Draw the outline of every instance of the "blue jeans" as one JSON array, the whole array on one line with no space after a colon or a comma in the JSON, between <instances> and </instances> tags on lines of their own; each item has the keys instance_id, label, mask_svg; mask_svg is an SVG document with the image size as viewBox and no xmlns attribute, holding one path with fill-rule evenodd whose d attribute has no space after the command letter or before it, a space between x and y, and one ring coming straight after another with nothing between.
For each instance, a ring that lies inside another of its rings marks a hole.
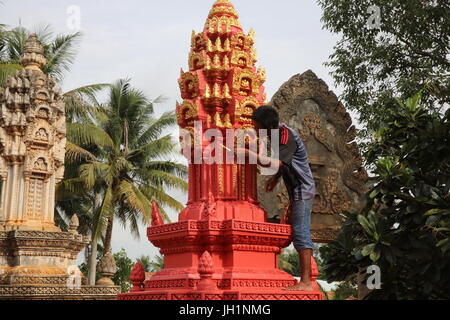
<instances>
[{"instance_id":1,"label":"blue jeans","mask_svg":"<svg viewBox=\"0 0 450 320\"><path fill-rule=\"evenodd\" d=\"M315 249L314 244L311 239L311 216L313 201L313 199L304 200L294 201L292 204L292 216L293 242L295 249L298 251L309 249Z\"/></svg>"}]
</instances>

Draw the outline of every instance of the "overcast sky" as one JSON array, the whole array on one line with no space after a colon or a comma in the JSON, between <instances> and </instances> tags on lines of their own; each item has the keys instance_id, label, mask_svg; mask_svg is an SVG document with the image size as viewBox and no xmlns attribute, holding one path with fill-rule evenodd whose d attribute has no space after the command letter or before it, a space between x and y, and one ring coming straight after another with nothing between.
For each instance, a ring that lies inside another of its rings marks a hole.
<instances>
[{"instance_id":1,"label":"overcast sky","mask_svg":"<svg viewBox=\"0 0 450 320\"><path fill-rule=\"evenodd\" d=\"M112 0L2 0L3 4L0 8L0 23L15 27L21 23L25 28L34 29L40 25L50 24L56 33L73 33L73 10L68 15L68 9L79 9L81 30L84 34L75 63L61 85L65 91L81 86L93 83L109 83L121 78L132 77L132 85L144 91L151 99L163 94L169 99L157 109L158 113L174 109L176 99L181 100L177 83L181 66L186 70L192 30L202 31L206 18L214 0L130 0L126 1ZM252 27L256 32L256 47L259 58L258 64L267 69L267 87L268 101L281 85L294 75L311 69L329 85L330 89L339 95L340 91L335 87L327 69L323 65L331 53L337 37L322 29L321 20L321 10L314 0L231 0L240 15L240 21L246 33ZM114 231L113 242L114 253L123 247L133 259L142 255L154 255L159 252L146 239L146 227L142 226L140 241L134 239L116 223ZM172 213L172 222L177 220L177 213ZM186 197L179 195L183 202Z\"/></svg>"}]
</instances>

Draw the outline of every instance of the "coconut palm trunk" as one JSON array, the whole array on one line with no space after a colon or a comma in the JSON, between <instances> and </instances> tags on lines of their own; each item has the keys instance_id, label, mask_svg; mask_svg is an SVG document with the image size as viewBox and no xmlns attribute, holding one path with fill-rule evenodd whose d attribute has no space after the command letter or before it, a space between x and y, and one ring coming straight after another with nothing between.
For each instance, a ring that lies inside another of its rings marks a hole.
<instances>
[{"instance_id":1,"label":"coconut palm trunk","mask_svg":"<svg viewBox=\"0 0 450 320\"><path fill-rule=\"evenodd\" d=\"M98 241L94 237L91 241L91 253L89 259L88 284L90 285L95 285L96 279L96 267L97 247Z\"/></svg>"},{"instance_id":2,"label":"coconut palm trunk","mask_svg":"<svg viewBox=\"0 0 450 320\"><path fill-rule=\"evenodd\" d=\"M111 249L112 234L114 221L114 217L113 216L108 219L108 223L105 234L104 253L105 254L107 254Z\"/></svg>"}]
</instances>

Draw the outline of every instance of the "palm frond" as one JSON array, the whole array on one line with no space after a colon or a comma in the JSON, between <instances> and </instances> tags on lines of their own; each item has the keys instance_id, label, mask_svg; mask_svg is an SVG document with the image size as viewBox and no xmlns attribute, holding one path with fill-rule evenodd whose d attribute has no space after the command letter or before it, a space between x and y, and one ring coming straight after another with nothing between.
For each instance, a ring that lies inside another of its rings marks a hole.
<instances>
[{"instance_id":1,"label":"palm frond","mask_svg":"<svg viewBox=\"0 0 450 320\"><path fill-rule=\"evenodd\" d=\"M143 170L153 170L162 171L176 176L183 179L187 179L188 175L188 170L187 166L183 165L183 164L170 161L152 161L150 162L146 162L143 167Z\"/></svg>"},{"instance_id":2,"label":"palm frond","mask_svg":"<svg viewBox=\"0 0 450 320\"><path fill-rule=\"evenodd\" d=\"M153 170L143 170L141 177L147 182L145 183L155 186L162 186L166 189L177 189L183 191L188 191L188 185L186 181L176 176L169 173L163 171Z\"/></svg>"},{"instance_id":3,"label":"palm frond","mask_svg":"<svg viewBox=\"0 0 450 320\"><path fill-rule=\"evenodd\" d=\"M83 148L67 140L66 145L66 151L65 158L68 163L75 162L80 162L84 160L86 160L95 161L96 159L95 155Z\"/></svg>"},{"instance_id":4,"label":"palm frond","mask_svg":"<svg viewBox=\"0 0 450 320\"><path fill-rule=\"evenodd\" d=\"M150 203L146 197L141 193L139 189L134 186L135 185L125 180L120 182L120 183L114 192L117 194L118 198L125 202L127 206L129 206L133 212L137 213L141 216L144 221L149 221L150 213Z\"/></svg>"},{"instance_id":5,"label":"palm frond","mask_svg":"<svg viewBox=\"0 0 450 320\"><path fill-rule=\"evenodd\" d=\"M101 128L92 124L70 123L67 126L67 136L68 140L79 146L99 146L114 149L115 145L110 136Z\"/></svg>"},{"instance_id":6,"label":"palm frond","mask_svg":"<svg viewBox=\"0 0 450 320\"><path fill-rule=\"evenodd\" d=\"M163 210L163 206L166 206L178 212L182 211L184 209L184 205L166 193L163 189L150 186L146 185L141 187L142 193L152 202L154 201L160 204L160 211L163 217L166 221L170 221L168 215Z\"/></svg>"},{"instance_id":7,"label":"palm frond","mask_svg":"<svg viewBox=\"0 0 450 320\"><path fill-rule=\"evenodd\" d=\"M96 95L100 92L106 89L111 87L111 84L103 83L99 84L94 84L88 85L73 89L63 94L66 96L72 97L74 96L79 98L80 99L88 101L91 105L95 106L99 106L101 105L98 101Z\"/></svg>"},{"instance_id":8,"label":"palm frond","mask_svg":"<svg viewBox=\"0 0 450 320\"><path fill-rule=\"evenodd\" d=\"M85 194L86 191L85 182L83 178L77 177L78 178L65 179L61 181L58 185L56 190L57 200L62 201L60 200L76 197Z\"/></svg>"},{"instance_id":9,"label":"palm frond","mask_svg":"<svg viewBox=\"0 0 450 320\"><path fill-rule=\"evenodd\" d=\"M23 52L23 48L30 33L23 27L19 26L7 32L4 42L6 47L5 52L7 60L14 61L19 65L20 58Z\"/></svg>"},{"instance_id":10,"label":"palm frond","mask_svg":"<svg viewBox=\"0 0 450 320\"><path fill-rule=\"evenodd\" d=\"M158 119L153 121L146 131L138 138L137 145L140 146L148 143L149 142L158 138L164 130L176 124L176 117L174 112L166 112Z\"/></svg>"},{"instance_id":11,"label":"palm frond","mask_svg":"<svg viewBox=\"0 0 450 320\"><path fill-rule=\"evenodd\" d=\"M53 42L48 45L44 45L46 58L47 58L47 63L44 67L44 72L52 76L56 79L60 81L63 77L65 71L69 71L71 66L75 59L77 52L77 47L83 35L79 32L73 34L67 35L58 35Z\"/></svg>"},{"instance_id":12,"label":"palm frond","mask_svg":"<svg viewBox=\"0 0 450 320\"><path fill-rule=\"evenodd\" d=\"M12 61L0 61L0 86L4 86L6 82L7 79L12 76L19 70L23 69L22 65L15 63Z\"/></svg>"},{"instance_id":13,"label":"palm frond","mask_svg":"<svg viewBox=\"0 0 450 320\"><path fill-rule=\"evenodd\" d=\"M92 189L96 184L100 184L103 182L109 187L111 186L114 175L112 168L109 164L100 162L93 162L89 163L80 165L79 170L79 176L84 182L87 189Z\"/></svg>"},{"instance_id":14,"label":"palm frond","mask_svg":"<svg viewBox=\"0 0 450 320\"><path fill-rule=\"evenodd\" d=\"M172 135L166 135L166 136L150 142L145 145L137 150L135 150L133 155L142 156L146 159L150 160L151 159L161 158L173 155L176 145L172 139Z\"/></svg>"}]
</instances>

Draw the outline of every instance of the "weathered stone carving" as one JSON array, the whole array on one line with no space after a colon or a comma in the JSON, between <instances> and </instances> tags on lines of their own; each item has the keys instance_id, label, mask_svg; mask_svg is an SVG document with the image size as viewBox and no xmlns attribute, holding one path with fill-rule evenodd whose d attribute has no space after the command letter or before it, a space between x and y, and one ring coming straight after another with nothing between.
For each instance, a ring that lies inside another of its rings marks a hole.
<instances>
[{"instance_id":1,"label":"weathered stone carving","mask_svg":"<svg viewBox=\"0 0 450 320\"><path fill-rule=\"evenodd\" d=\"M117 269L116 263L114 258L112 254L108 251L102 258L99 262L97 266L97 271L101 274L102 278L98 280L96 284L102 286L114 286L114 282L110 278L116 273Z\"/></svg>"},{"instance_id":2,"label":"weathered stone carving","mask_svg":"<svg viewBox=\"0 0 450 320\"><path fill-rule=\"evenodd\" d=\"M57 128L55 124L64 123L65 119L63 99L60 89L52 78L45 75L41 69L47 61L43 55L43 49L34 34L27 41L21 61L25 68L6 80L6 87L0 91L0 156L2 160L0 175L3 182L1 190L1 209L3 220L0 230L39 230L58 231L53 222L55 185L63 178L64 164L65 128Z\"/></svg>"},{"instance_id":3,"label":"weathered stone carving","mask_svg":"<svg viewBox=\"0 0 450 320\"><path fill-rule=\"evenodd\" d=\"M21 60L24 68L8 79L5 88L0 88L0 281L0 299L114 299L118 291L118 287L100 286L95 287L82 285L85 281L75 265L78 254L85 246L89 239L77 233L78 219L76 215L72 216L68 232L62 232L54 223L55 185L63 179L66 138L64 104L61 92L53 79L40 71L46 62L43 49L36 36L32 34L27 41Z\"/></svg>"},{"instance_id":4,"label":"weathered stone carving","mask_svg":"<svg viewBox=\"0 0 450 320\"><path fill-rule=\"evenodd\" d=\"M361 197L365 190L365 184L367 180L367 174L362 165L362 159L357 145L354 141L356 137L356 130L352 123L351 118L333 92L329 91L328 86L311 71L306 72L295 76L285 83L274 96L270 104L279 110L281 121L298 131L305 143L309 154L311 167L316 181L317 191L313 209L312 224L312 232L313 240L320 242L326 242L332 240L340 226L339 214L344 211L354 210L362 206ZM265 183L269 177L259 177L259 197L263 206L269 214L280 215L285 209L288 202L288 197L284 185L280 184L273 193L266 194L264 190Z\"/></svg>"}]
</instances>

